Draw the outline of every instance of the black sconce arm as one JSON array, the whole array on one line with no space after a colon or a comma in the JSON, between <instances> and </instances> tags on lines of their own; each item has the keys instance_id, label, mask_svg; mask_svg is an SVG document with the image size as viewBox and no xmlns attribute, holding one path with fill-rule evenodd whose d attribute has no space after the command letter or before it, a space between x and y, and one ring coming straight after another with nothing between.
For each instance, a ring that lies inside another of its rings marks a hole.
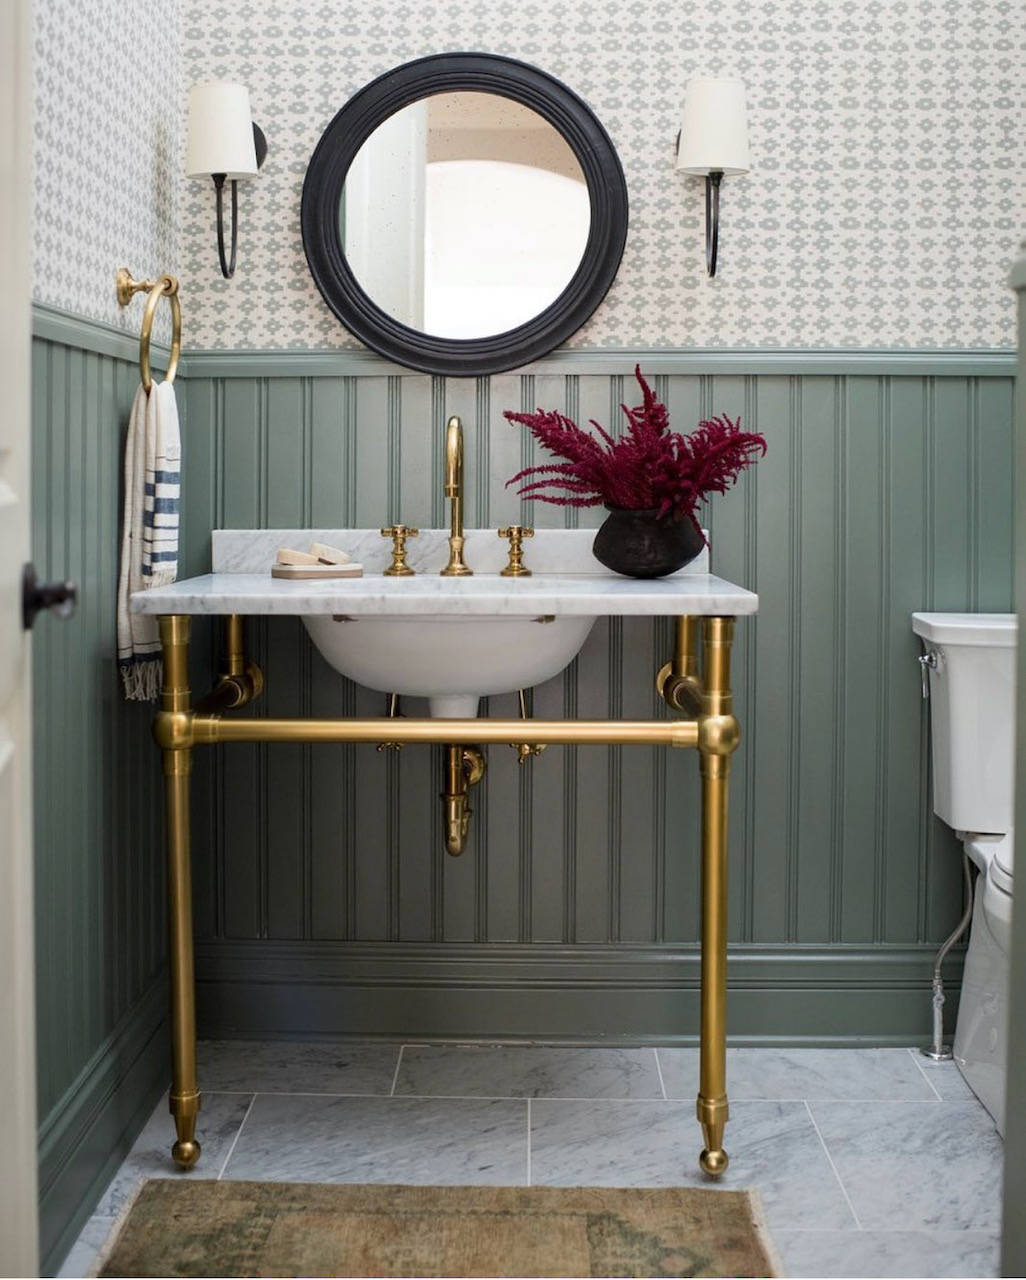
<instances>
[{"instance_id":1,"label":"black sconce arm","mask_svg":"<svg viewBox=\"0 0 1026 1280\"><path fill-rule=\"evenodd\" d=\"M709 277L715 277L716 269L718 247L720 186L724 175L722 171L712 171L706 176L705 195L706 221L706 252L707 272Z\"/></svg>"}]
</instances>

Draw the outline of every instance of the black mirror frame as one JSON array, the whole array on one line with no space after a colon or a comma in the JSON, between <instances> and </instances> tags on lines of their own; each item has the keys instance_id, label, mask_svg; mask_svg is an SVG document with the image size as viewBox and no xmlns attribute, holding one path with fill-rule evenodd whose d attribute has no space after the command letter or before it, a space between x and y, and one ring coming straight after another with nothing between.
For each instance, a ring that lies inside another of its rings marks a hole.
<instances>
[{"instance_id":1,"label":"black mirror frame","mask_svg":"<svg viewBox=\"0 0 1026 1280\"><path fill-rule=\"evenodd\" d=\"M301 222L304 249L313 278L330 309L348 330L371 349L397 363L427 373L455 376L488 375L521 366L548 354L579 329L599 305L615 278L623 253L628 223L628 195L622 167L610 138L590 108L560 81L530 64L499 55L458 52L427 56L396 68L363 87L336 115L313 150L303 188ZM532 320L504 333L471 339L453 339L429 335L402 324L378 307L360 287L345 257L338 212L349 167L362 145L382 122L407 104L431 95L455 91L477 91L502 95L534 110L557 129L570 146L583 170L591 203L591 227L579 268L562 294Z\"/></svg>"}]
</instances>

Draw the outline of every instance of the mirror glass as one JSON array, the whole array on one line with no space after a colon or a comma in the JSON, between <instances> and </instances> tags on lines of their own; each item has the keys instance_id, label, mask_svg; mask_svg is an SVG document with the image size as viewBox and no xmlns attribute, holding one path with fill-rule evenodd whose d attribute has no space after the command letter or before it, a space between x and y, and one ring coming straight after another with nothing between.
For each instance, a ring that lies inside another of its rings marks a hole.
<instances>
[{"instance_id":1,"label":"mirror glass","mask_svg":"<svg viewBox=\"0 0 1026 1280\"><path fill-rule=\"evenodd\" d=\"M422 372L463 377L487 375L523 366L548 354L579 330L606 295L619 267L627 234L628 202L625 178L612 141L590 107L569 88L543 70L511 58L477 52L449 52L424 57L392 69L357 91L334 116L313 151L303 186L301 222L304 249L314 282L330 309L355 338L391 361Z\"/></svg>"},{"instance_id":2,"label":"mirror glass","mask_svg":"<svg viewBox=\"0 0 1026 1280\"><path fill-rule=\"evenodd\" d=\"M398 322L429 335L452 339L471 339L504 333L534 319L564 292L580 266L591 230L590 198L584 171L567 141L549 121L525 105L495 93L460 91L431 94L398 110L374 130L356 153L343 186L339 228L346 259L357 282L373 303Z\"/></svg>"}]
</instances>

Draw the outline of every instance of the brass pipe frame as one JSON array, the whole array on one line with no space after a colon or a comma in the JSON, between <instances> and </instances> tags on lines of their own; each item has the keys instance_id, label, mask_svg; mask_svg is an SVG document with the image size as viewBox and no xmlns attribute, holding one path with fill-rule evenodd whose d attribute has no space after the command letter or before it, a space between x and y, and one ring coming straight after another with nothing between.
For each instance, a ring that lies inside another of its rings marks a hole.
<instances>
[{"instance_id":1,"label":"brass pipe frame","mask_svg":"<svg viewBox=\"0 0 1026 1280\"><path fill-rule=\"evenodd\" d=\"M191 884L190 801L191 749L177 745L162 751L166 821L165 832L168 876L169 958L172 1081L168 1104L176 1125L177 1139L171 1151L174 1162L184 1169L190 1169L200 1157L200 1144L195 1140L196 1120L202 1103L196 1076L196 1035ZM190 692L188 678L188 649L192 620L186 616L160 617L159 632L163 650L163 683L161 693L162 715L190 715Z\"/></svg>"},{"instance_id":2,"label":"brass pipe frame","mask_svg":"<svg viewBox=\"0 0 1026 1280\"><path fill-rule=\"evenodd\" d=\"M671 708L690 717L697 717L701 711L702 684L699 667L698 646L699 617L681 616L676 619L674 658L661 668L656 679L657 692Z\"/></svg>"},{"instance_id":3,"label":"brass pipe frame","mask_svg":"<svg viewBox=\"0 0 1026 1280\"><path fill-rule=\"evenodd\" d=\"M398 743L444 743L453 748L449 760L461 756L460 745L507 742L522 735L523 721L466 719L226 720L218 714L200 714L192 708L187 672L190 618L164 615L158 619L164 658L164 682L153 734L163 754L167 819L166 838L169 873L171 1004L173 1072L170 1105L178 1133L172 1156L184 1169L193 1166L201 1153L194 1132L200 1101L195 1068L195 1010L190 869L189 790L192 748L224 742L380 742L384 736ZM698 680L696 655L697 619L679 618L672 675L700 686L698 718L663 721L532 721L532 738L547 744L645 744L699 749L702 807L701 831L702 882L700 1079L696 1110L705 1145L698 1162L708 1177L719 1178L728 1167L722 1139L729 1112L726 1088L727 909L728 796L730 761L741 737L730 689L730 656L735 624L733 616L703 618L703 674ZM263 687L260 671L242 657L241 620L232 617L227 623L229 681L256 672ZM203 703L210 703L225 677Z\"/></svg>"},{"instance_id":4,"label":"brass pipe frame","mask_svg":"<svg viewBox=\"0 0 1026 1280\"><path fill-rule=\"evenodd\" d=\"M700 1051L700 1079L695 1111L706 1143L698 1161L705 1174L717 1180L728 1167L728 1157L723 1147L724 1128L729 1116L726 1082L727 920L728 783L731 757L739 742L740 728L732 713L732 695L730 689L730 658L734 629L734 618L708 617L703 621L704 673L699 722L699 744L702 804L701 811L702 885Z\"/></svg>"},{"instance_id":5,"label":"brass pipe frame","mask_svg":"<svg viewBox=\"0 0 1026 1280\"><path fill-rule=\"evenodd\" d=\"M221 673L215 686L202 698L198 700L193 709L196 714L205 715L242 707L260 696L264 687L263 673L256 663L245 658L243 620L240 615L227 615L224 619L224 637L225 653Z\"/></svg>"},{"instance_id":6,"label":"brass pipe frame","mask_svg":"<svg viewBox=\"0 0 1026 1280\"><path fill-rule=\"evenodd\" d=\"M230 677L237 677L245 674L246 668L244 645L243 618L239 615L227 615L224 620L226 660L226 667L225 674Z\"/></svg>"},{"instance_id":7,"label":"brass pipe frame","mask_svg":"<svg viewBox=\"0 0 1026 1280\"><path fill-rule=\"evenodd\" d=\"M377 743L385 739L398 743L489 744L513 742L523 734L523 722L515 719L413 719L393 720L379 717L364 719L226 719L217 714L161 713L155 718L154 735L161 748L188 747L234 742ZM700 745L700 723L692 720L648 721L601 720L560 721L531 720L532 736L539 743L558 745L603 744L628 745L635 744L693 748Z\"/></svg>"}]
</instances>

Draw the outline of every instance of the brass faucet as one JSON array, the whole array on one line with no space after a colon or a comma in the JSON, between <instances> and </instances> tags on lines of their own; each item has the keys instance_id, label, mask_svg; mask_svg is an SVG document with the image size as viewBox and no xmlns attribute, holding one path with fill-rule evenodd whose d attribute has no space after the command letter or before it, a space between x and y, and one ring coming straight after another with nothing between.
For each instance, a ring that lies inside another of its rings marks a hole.
<instances>
[{"instance_id":1,"label":"brass faucet","mask_svg":"<svg viewBox=\"0 0 1026 1280\"><path fill-rule=\"evenodd\" d=\"M451 500L451 531L449 539L449 562L441 572L441 576L470 576L473 572L463 560L464 533L463 524L463 437L461 419L457 416L451 416L447 422L445 453L445 480L444 495Z\"/></svg>"}]
</instances>

